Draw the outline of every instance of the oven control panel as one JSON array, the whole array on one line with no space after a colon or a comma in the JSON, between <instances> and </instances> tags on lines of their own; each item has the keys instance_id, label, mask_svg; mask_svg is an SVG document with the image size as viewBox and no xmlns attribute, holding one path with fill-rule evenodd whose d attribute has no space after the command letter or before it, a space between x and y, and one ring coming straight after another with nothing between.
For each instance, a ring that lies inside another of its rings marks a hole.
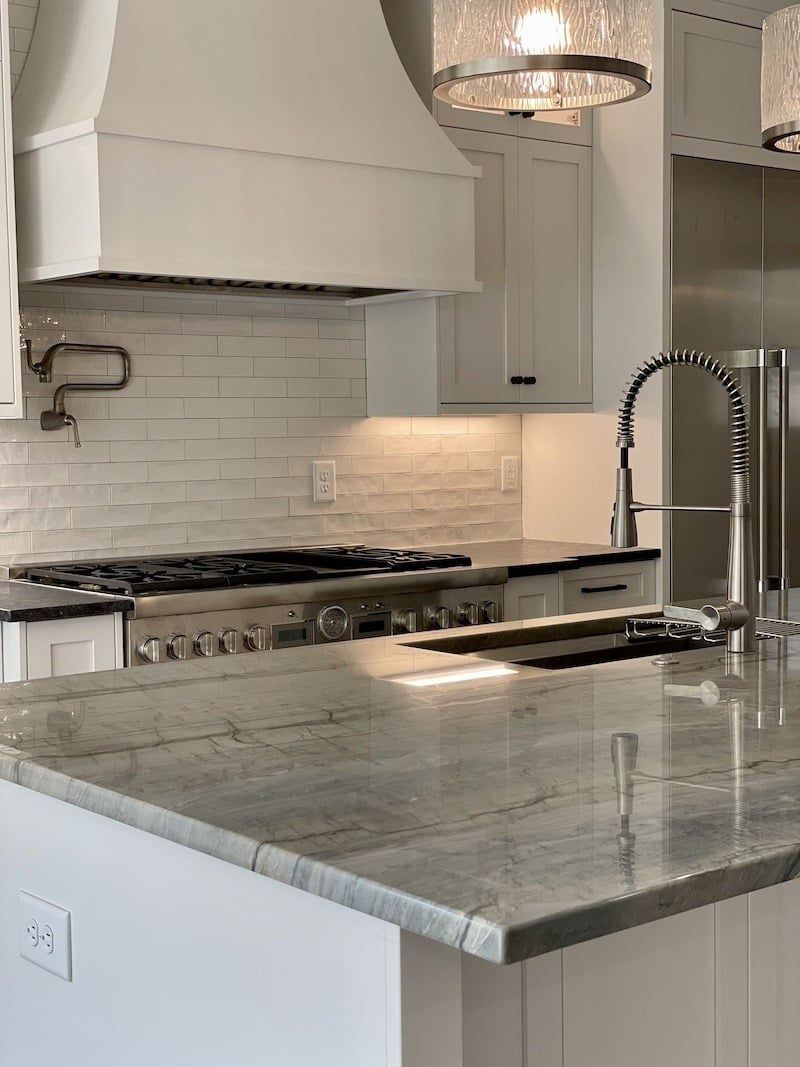
<instances>
[{"instance_id":1,"label":"oven control panel","mask_svg":"<svg viewBox=\"0 0 800 1067\"><path fill-rule=\"evenodd\" d=\"M206 658L371 638L502 621L502 585L437 591L420 596L412 594L399 595L383 601L373 596L340 600L332 603L296 604L175 616L131 619L127 624L127 661L130 666Z\"/></svg>"}]
</instances>

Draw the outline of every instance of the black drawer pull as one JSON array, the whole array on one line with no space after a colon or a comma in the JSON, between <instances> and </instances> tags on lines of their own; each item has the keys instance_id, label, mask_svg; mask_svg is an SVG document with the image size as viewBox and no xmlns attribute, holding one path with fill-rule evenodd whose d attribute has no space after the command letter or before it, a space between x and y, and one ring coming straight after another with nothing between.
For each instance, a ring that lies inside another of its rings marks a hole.
<instances>
[{"instance_id":1,"label":"black drawer pull","mask_svg":"<svg viewBox=\"0 0 800 1067\"><path fill-rule=\"evenodd\" d=\"M516 385L523 384L523 376L519 375L515 375L510 378L510 383Z\"/></svg>"},{"instance_id":2,"label":"black drawer pull","mask_svg":"<svg viewBox=\"0 0 800 1067\"><path fill-rule=\"evenodd\" d=\"M581 594L603 593L608 592L624 591L628 589L628 585L624 583L620 583L607 586L591 587L581 587Z\"/></svg>"},{"instance_id":3,"label":"black drawer pull","mask_svg":"<svg viewBox=\"0 0 800 1067\"><path fill-rule=\"evenodd\" d=\"M535 376L524 376L523 379L523 384L528 385L535 385L537 380Z\"/></svg>"}]
</instances>

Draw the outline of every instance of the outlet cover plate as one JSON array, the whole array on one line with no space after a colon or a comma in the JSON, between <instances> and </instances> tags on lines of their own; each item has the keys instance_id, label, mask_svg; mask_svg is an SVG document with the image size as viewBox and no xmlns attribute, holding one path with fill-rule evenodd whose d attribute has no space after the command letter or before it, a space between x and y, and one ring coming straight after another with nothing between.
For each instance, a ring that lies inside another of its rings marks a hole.
<instances>
[{"instance_id":1,"label":"outlet cover plate","mask_svg":"<svg viewBox=\"0 0 800 1067\"><path fill-rule=\"evenodd\" d=\"M47 901L21 890L19 894L19 951L23 958L67 981L72 981L71 913Z\"/></svg>"},{"instance_id":2,"label":"outlet cover plate","mask_svg":"<svg viewBox=\"0 0 800 1067\"><path fill-rule=\"evenodd\" d=\"M501 491L516 491L519 487L519 460L517 456L503 456L501 460Z\"/></svg>"},{"instance_id":3,"label":"outlet cover plate","mask_svg":"<svg viewBox=\"0 0 800 1067\"><path fill-rule=\"evenodd\" d=\"M336 473L334 460L318 460L312 462L313 500L317 503L328 503L336 500Z\"/></svg>"}]
</instances>

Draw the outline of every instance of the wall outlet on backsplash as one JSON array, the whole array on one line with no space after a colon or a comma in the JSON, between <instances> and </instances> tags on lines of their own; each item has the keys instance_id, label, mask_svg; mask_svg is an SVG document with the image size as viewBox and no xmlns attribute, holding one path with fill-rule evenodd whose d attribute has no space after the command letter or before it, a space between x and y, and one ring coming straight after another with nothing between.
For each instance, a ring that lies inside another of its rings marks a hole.
<instances>
[{"instance_id":1,"label":"wall outlet on backsplash","mask_svg":"<svg viewBox=\"0 0 800 1067\"><path fill-rule=\"evenodd\" d=\"M313 478L313 502L322 503L332 502L336 500L336 477L335 460L318 460L312 462Z\"/></svg>"},{"instance_id":2,"label":"wall outlet on backsplash","mask_svg":"<svg viewBox=\"0 0 800 1067\"><path fill-rule=\"evenodd\" d=\"M503 456L501 460L501 491L506 492L515 491L519 489L520 482L519 475L519 460L517 456Z\"/></svg>"}]
</instances>

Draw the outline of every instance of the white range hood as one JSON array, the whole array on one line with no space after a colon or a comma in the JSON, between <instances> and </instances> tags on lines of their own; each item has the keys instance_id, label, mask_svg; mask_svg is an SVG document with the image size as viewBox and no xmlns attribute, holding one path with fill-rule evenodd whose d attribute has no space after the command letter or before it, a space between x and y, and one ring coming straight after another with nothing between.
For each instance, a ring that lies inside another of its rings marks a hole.
<instances>
[{"instance_id":1,"label":"white range hood","mask_svg":"<svg viewBox=\"0 0 800 1067\"><path fill-rule=\"evenodd\" d=\"M478 173L453 146L419 100L394 50L377 0L42 0L32 46L13 102L20 280L24 282L74 279L248 285L356 293L474 290L474 181Z\"/></svg>"}]
</instances>

